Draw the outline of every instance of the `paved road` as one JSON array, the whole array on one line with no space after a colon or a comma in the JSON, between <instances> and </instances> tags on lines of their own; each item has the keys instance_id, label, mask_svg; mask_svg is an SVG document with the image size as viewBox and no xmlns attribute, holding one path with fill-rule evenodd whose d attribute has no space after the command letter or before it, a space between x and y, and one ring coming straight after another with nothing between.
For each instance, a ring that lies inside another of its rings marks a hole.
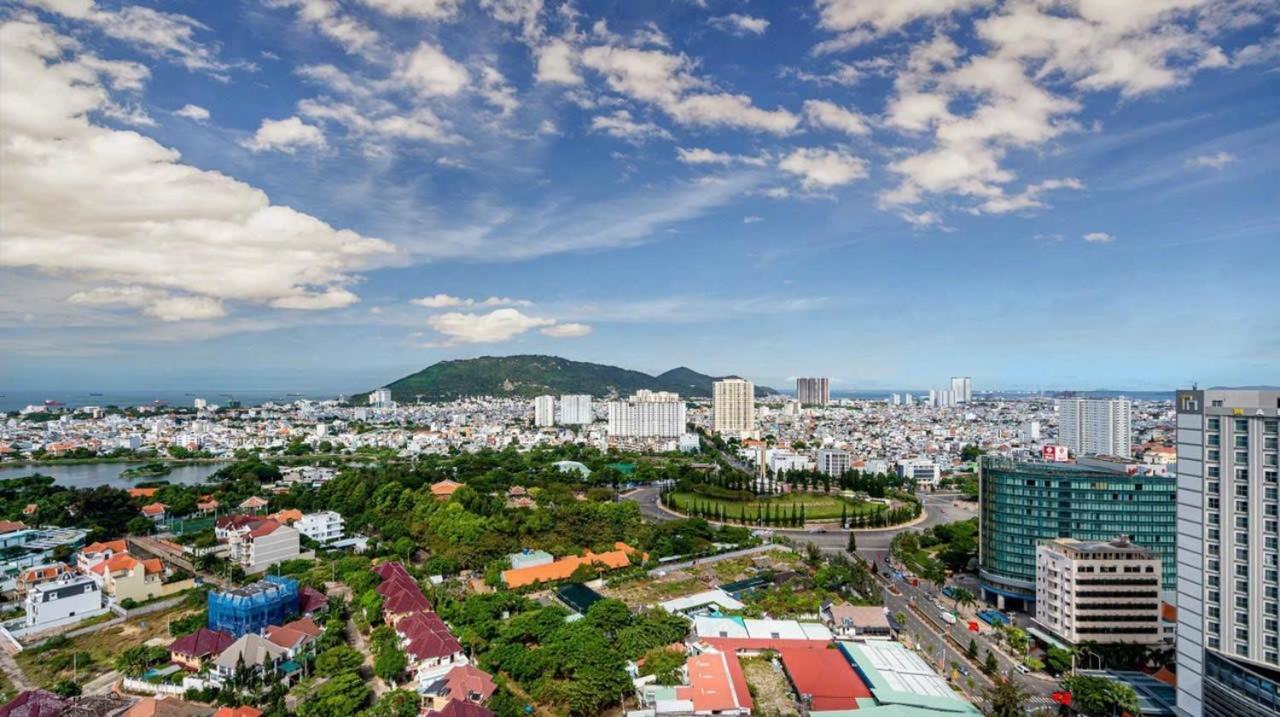
<instances>
[{"instance_id":1,"label":"paved road","mask_svg":"<svg viewBox=\"0 0 1280 717\"><path fill-rule=\"evenodd\" d=\"M771 543L727 552L701 558L664 564L648 571L649 576L683 569L697 565L704 565L749 555L753 555L774 550L791 551L789 546Z\"/></svg>"},{"instance_id":2,"label":"paved road","mask_svg":"<svg viewBox=\"0 0 1280 717\"><path fill-rule=\"evenodd\" d=\"M1016 662L994 646L985 634L969 632L964 617L954 625L948 625L941 617L936 602L940 602L951 612L951 601L943 596L935 602L933 587L922 580L920 587L913 587L908 583L899 580L894 586L902 595L895 595L885 588L884 599L892 614L901 611L908 616L908 633L920 635L922 644L929 645L935 667L939 667L938 655L947 655L940 671L947 676L953 663L966 664L976 685L975 695L991 682L976 670L976 666L960 655L966 649L971 639L977 642L979 660L985 660L986 651L991 651L996 657L1000 672L1008 674L1032 696L1031 704L1035 707L1056 709L1056 705L1048 696L1058 688L1058 683L1053 679L1043 676L1024 675L1017 672ZM960 683L965 686L968 682L961 677Z\"/></svg>"}]
</instances>

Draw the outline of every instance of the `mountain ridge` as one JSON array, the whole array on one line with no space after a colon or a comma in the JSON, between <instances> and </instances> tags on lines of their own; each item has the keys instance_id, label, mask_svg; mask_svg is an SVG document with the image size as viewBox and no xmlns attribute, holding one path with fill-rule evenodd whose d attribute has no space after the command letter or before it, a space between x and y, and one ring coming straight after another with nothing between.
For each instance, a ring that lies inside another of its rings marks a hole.
<instances>
[{"instance_id":1,"label":"mountain ridge","mask_svg":"<svg viewBox=\"0 0 1280 717\"><path fill-rule=\"evenodd\" d=\"M526 398L546 394L589 394L597 398L628 395L642 389L678 392L683 397L710 397L712 382L725 377L714 377L681 366L654 376L638 371L605 364L577 361L549 355L525 354L506 356L489 356L441 361L382 386L391 390L393 399L402 402L418 401L444 401L471 396L505 396ZM756 386L756 396L777 394L771 387Z\"/></svg>"}]
</instances>

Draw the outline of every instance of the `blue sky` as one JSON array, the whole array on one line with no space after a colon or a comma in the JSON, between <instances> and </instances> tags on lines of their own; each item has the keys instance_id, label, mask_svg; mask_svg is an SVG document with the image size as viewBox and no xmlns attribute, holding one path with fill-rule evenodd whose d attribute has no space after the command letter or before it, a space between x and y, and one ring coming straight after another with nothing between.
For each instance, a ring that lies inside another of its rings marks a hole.
<instances>
[{"instance_id":1,"label":"blue sky","mask_svg":"<svg viewBox=\"0 0 1280 717\"><path fill-rule=\"evenodd\" d=\"M544 3L539 0L239 0L134 4L104 0L29 0L4 6L0 66L3 186L0 192L1 387L170 388L198 385L353 390L382 383L441 359L491 354L549 353L657 372L680 364L780 385L794 375L831 375L834 388L931 387L964 373L980 388L1166 388L1189 384L1274 384L1280 374L1280 303L1273 298L1280 255L1280 9L1262 0L1160 0L1146 3L836 0L800 4L737 0Z\"/></svg>"}]
</instances>

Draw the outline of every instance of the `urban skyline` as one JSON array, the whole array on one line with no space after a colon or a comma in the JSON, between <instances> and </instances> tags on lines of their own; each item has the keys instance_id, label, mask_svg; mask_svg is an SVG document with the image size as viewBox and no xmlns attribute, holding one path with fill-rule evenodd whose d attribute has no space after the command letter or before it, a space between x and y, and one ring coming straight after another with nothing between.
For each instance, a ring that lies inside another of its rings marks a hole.
<instances>
[{"instance_id":1,"label":"urban skyline","mask_svg":"<svg viewBox=\"0 0 1280 717\"><path fill-rule=\"evenodd\" d=\"M689 3L607 9L536 3L426 3L436 14L380 0L198 3L161 13L131 12L128 2L64 4L32 0L5 8L5 134L25 141L6 145L0 283L21 300L2 307L0 386L133 386L141 373L160 386L365 384L452 357L535 352L662 370L673 356L697 357L700 370L778 383L795 372L833 378L833 386L931 387L960 370L981 386L1170 389L1183 385L1265 385L1280 353L1280 318L1250 297L1267 295L1275 258L1277 133L1274 4L1247 2L1248 13L1213 0L1165 5L1067 3L1059 14L1025 3L945 3L919 12L893 13L894 2L819 2L805 14L766 5L732 9ZM1151 339L1190 334L1199 339L1152 352ZM120 143L118 154L87 154L95 139ZM1085 54L1056 40L1069 34L1092 44ZM1182 40L1157 44L1158 27Z\"/></svg>"}]
</instances>

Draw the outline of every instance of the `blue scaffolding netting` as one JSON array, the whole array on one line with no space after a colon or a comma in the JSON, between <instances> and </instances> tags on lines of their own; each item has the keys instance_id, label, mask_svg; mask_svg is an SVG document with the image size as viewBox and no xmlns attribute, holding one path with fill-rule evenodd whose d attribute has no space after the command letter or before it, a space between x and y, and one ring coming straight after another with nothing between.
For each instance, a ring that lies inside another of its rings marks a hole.
<instances>
[{"instance_id":1,"label":"blue scaffolding netting","mask_svg":"<svg viewBox=\"0 0 1280 717\"><path fill-rule=\"evenodd\" d=\"M298 583L293 578L270 576L263 580L235 589L218 592L210 591L207 596L208 624L210 629L222 631L238 637L251 632L259 632L270 625L281 625L298 612Z\"/></svg>"}]
</instances>

